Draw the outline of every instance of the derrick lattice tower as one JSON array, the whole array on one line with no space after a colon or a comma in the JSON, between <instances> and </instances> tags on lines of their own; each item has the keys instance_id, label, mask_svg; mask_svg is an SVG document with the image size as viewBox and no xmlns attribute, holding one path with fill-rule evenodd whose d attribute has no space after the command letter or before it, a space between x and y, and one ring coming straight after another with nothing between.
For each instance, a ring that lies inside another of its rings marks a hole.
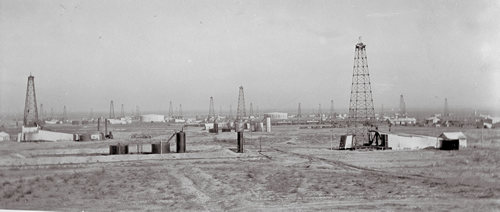
<instances>
[{"instance_id":1,"label":"derrick lattice tower","mask_svg":"<svg viewBox=\"0 0 500 212\"><path fill-rule=\"evenodd\" d=\"M444 112L443 116L445 117L449 117L450 115L449 111L447 98L445 98L444 108Z\"/></svg>"},{"instance_id":2,"label":"derrick lattice tower","mask_svg":"<svg viewBox=\"0 0 500 212\"><path fill-rule=\"evenodd\" d=\"M318 109L318 117L320 117L321 119L322 115L322 111L321 104L319 104Z\"/></svg>"},{"instance_id":3,"label":"derrick lattice tower","mask_svg":"<svg viewBox=\"0 0 500 212\"><path fill-rule=\"evenodd\" d=\"M349 125L347 134L354 135L355 142L354 146L361 146L369 140L368 133L368 129L369 127L375 119L374 107L369 73L366 52L366 45L362 43L360 38L360 41L355 46L354 64L353 67L352 83L350 99L348 121L348 125Z\"/></svg>"},{"instance_id":4,"label":"derrick lattice tower","mask_svg":"<svg viewBox=\"0 0 500 212\"><path fill-rule=\"evenodd\" d=\"M62 120L60 121L64 122L68 120L67 114L67 110L65 105L64 105L62 117Z\"/></svg>"},{"instance_id":5,"label":"derrick lattice tower","mask_svg":"<svg viewBox=\"0 0 500 212\"><path fill-rule=\"evenodd\" d=\"M37 106L35 89L34 76L31 75L28 77L26 94L25 101L25 105L23 121L23 126L28 127L36 127L38 124L38 111Z\"/></svg>"},{"instance_id":6,"label":"derrick lattice tower","mask_svg":"<svg viewBox=\"0 0 500 212\"><path fill-rule=\"evenodd\" d=\"M236 120L241 120L245 119L246 115L245 103L244 94L243 86L240 86L239 89L238 105L237 110L237 115Z\"/></svg>"},{"instance_id":7,"label":"derrick lattice tower","mask_svg":"<svg viewBox=\"0 0 500 212\"><path fill-rule=\"evenodd\" d=\"M253 104L251 101L250 103L249 116L252 117L250 116L254 116L253 105Z\"/></svg>"},{"instance_id":8,"label":"derrick lattice tower","mask_svg":"<svg viewBox=\"0 0 500 212\"><path fill-rule=\"evenodd\" d=\"M330 115L330 119L333 119L334 117L334 102L335 101L331 100Z\"/></svg>"},{"instance_id":9,"label":"derrick lattice tower","mask_svg":"<svg viewBox=\"0 0 500 212\"><path fill-rule=\"evenodd\" d=\"M213 97L210 97L209 113L208 118L209 120L215 118L214 104Z\"/></svg>"},{"instance_id":10,"label":"derrick lattice tower","mask_svg":"<svg viewBox=\"0 0 500 212\"><path fill-rule=\"evenodd\" d=\"M121 104L121 111L120 115L121 117L125 117L124 106L124 104Z\"/></svg>"},{"instance_id":11,"label":"derrick lattice tower","mask_svg":"<svg viewBox=\"0 0 500 212\"><path fill-rule=\"evenodd\" d=\"M170 101L169 104L169 110L168 115L171 119L172 118L174 114L173 115L173 110L172 101Z\"/></svg>"},{"instance_id":12,"label":"derrick lattice tower","mask_svg":"<svg viewBox=\"0 0 500 212\"><path fill-rule=\"evenodd\" d=\"M183 117L182 104L180 104L179 107L179 118L182 119Z\"/></svg>"},{"instance_id":13,"label":"derrick lattice tower","mask_svg":"<svg viewBox=\"0 0 500 212\"><path fill-rule=\"evenodd\" d=\"M45 121L45 114L43 104L40 104L40 107L39 120L43 121L44 119Z\"/></svg>"},{"instance_id":14,"label":"derrick lattice tower","mask_svg":"<svg viewBox=\"0 0 500 212\"><path fill-rule=\"evenodd\" d=\"M298 106L298 108L297 117L300 118L302 117L301 107L301 103L299 101Z\"/></svg>"},{"instance_id":15,"label":"derrick lattice tower","mask_svg":"<svg viewBox=\"0 0 500 212\"><path fill-rule=\"evenodd\" d=\"M401 116L405 116L407 115L406 108L406 104L403 96L401 93L400 97L400 101L399 112Z\"/></svg>"},{"instance_id":16,"label":"derrick lattice tower","mask_svg":"<svg viewBox=\"0 0 500 212\"><path fill-rule=\"evenodd\" d=\"M115 118L114 107L114 103L112 99L110 102L109 119L110 117L110 119L114 119Z\"/></svg>"}]
</instances>

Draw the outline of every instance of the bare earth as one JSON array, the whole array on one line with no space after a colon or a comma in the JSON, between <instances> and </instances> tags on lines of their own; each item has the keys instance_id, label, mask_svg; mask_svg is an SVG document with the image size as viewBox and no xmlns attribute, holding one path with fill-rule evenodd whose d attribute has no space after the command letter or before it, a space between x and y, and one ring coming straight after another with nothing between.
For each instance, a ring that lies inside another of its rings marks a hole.
<instances>
[{"instance_id":1,"label":"bare earth","mask_svg":"<svg viewBox=\"0 0 500 212\"><path fill-rule=\"evenodd\" d=\"M338 147L340 136L346 129L301 129L297 126L275 126L272 133L245 133L245 153L239 154L229 149L236 148L236 132L209 134L196 127L187 128L187 153L174 153L159 155L107 155L109 144L150 142L168 138L171 131L180 127L161 124L112 126L116 139L97 142L22 143L8 142L0 143L0 209L27 209L73 211L104 211L171 210L216 211L230 210L239 211L319 211L330 210L384 211L500 211L500 129L484 130L481 142L481 129L464 129L405 127L393 128L392 131L436 136L445 131L463 131L467 135L469 148L456 151L422 150L416 151L346 151L330 150L331 146ZM141 132L153 135L153 139L129 139L130 134ZM85 131L85 127L55 126L52 129L72 131ZM170 148L175 151L175 144Z\"/></svg>"}]
</instances>

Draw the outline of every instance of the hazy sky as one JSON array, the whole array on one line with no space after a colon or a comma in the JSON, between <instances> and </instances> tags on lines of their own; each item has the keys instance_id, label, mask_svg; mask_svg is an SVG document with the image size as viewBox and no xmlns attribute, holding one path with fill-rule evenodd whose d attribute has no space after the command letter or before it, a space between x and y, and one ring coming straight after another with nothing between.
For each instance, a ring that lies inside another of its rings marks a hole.
<instances>
[{"instance_id":1,"label":"hazy sky","mask_svg":"<svg viewBox=\"0 0 500 212\"><path fill-rule=\"evenodd\" d=\"M292 1L255 0L233 1L204 0L114 1L46 1L0 0L0 112L19 112L23 110L27 77L32 73L35 77L37 101L44 104L46 112L52 107L60 112L65 104L70 111L108 111L110 99L115 101L115 113L120 110L119 105L124 103L126 112L134 111L137 104L144 110L168 110L169 101L183 105L183 110L208 110L210 96L214 97L216 112L221 105L227 111L230 104L236 112L239 85L244 85L247 111L251 101L261 109L295 109L300 101L303 109L317 109L319 103L325 111L330 107L330 99L334 99L336 108L347 108L350 95L354 47L360 35L366 45L376 111L383 104L386 109L399 106L399 95L403 93L408 108L442 108L446 96L451 108L500 108L500 1L418 1L414 0L374 1Z\"/></svg>"}]
</instances>

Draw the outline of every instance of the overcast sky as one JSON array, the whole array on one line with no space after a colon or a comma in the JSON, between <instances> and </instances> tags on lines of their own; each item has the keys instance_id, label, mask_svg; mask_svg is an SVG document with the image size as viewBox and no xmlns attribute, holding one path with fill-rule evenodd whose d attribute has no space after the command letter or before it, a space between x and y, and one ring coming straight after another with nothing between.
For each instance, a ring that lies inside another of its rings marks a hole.
<instances>
[{"instance_id":1,"label":"overcast sky","mask_svg":"<svg viewBox=\"0 0 500 212\"><path fill-rule=\"evenodd\" d=\"M144 110L168 110L169 101L183 105L183 110L208 110L210 96L214 97L216 111L229 109L229 104L236 111L239 85L244 86L247 111L250 102L262 109L295 109L300 101L303 109L317 109L320 103L325 111L330 107L330 99L334 99L336 109L346 109L349 103L354 47L360 35L366 45L376 111L383 104L386 109L399 106L399 95L403 93L408 108L442 108L446 97L451 108L500 108L500 1L418 1L414 0L374 1L293 1L256 0L233 1L206 0L110 1L44 1L0 0L0 112L19 112L23 110L27 77L32 73L35 77L37 101L44 104L47 112L51 107L60 112L65 104L70 111L108 111L110 99L115 101L115 112L119 112L119 105L124 103L126 112L134 111L137 104Z\"/></svg>"}]
</instances>

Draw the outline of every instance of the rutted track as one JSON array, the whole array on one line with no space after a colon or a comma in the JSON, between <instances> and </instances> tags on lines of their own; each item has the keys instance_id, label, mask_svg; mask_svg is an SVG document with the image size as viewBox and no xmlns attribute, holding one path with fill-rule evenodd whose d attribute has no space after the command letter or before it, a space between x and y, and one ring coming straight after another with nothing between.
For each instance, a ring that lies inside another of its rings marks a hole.
<instances>
[{"instance_id":1,"label":"rutted track","mask_svg":"<svg viewBox=\"0 0 500 212\"><path fill-rule=\"evenodd\" d=\"M336 160L327 159L304 154L297 153L281 149L274 147L270 148L274 150L281 153L295 156L313 161L315 160L325 162L329 164L357 171L362 171L381 176L386 176L401 179L406 179L431 180L429 179L442 181L442 179L440 178L433 177L416 174L409 174L405 175L392 172L373 169L358 166L340 161Z\"/></svg>"}]
</instances>

